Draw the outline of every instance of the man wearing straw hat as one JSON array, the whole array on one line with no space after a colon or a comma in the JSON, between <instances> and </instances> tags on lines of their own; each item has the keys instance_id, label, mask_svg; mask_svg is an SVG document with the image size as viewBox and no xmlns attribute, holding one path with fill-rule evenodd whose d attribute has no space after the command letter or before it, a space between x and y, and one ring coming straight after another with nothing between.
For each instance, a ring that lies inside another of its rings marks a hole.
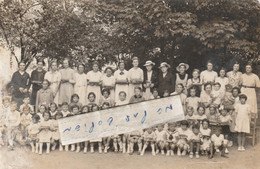
<instances>
[{"instance_id":1,"label":"man wearing straw hat","mask_svg":"<svg viewBox=\"0 0 260 169\"><path fill-rule=\"evenodd\" d=\"M155 64L155 63L149 60L143 65L146 67L146 71L144 73L144 80L143 85L144 93L144 97L146 100L150 99L150 98L152 94L153 89L157 87L158 81L158 76L156 72L152 70L152 69Z\"/></svg>"}]
</instances>

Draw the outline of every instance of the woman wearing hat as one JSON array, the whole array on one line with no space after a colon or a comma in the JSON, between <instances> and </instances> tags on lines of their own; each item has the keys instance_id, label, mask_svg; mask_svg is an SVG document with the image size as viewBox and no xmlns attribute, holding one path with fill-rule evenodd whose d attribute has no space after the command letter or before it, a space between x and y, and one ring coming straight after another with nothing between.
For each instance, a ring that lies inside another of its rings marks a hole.
<instances>
[{"instance_id":1,"label":"woman wearing hat","mask_svg":"<svg viewBox=\"0 0 260 169\"><path fill-rule=\"evenodd\" d=\"M184 88L184 93L187 94L187 88L188 74L185 72L189 69L189 65L185 63L180 63L176 68L176 70L180 73L176 73L176 80L175 85L177 88L177 84L181 84L179 83L183 84ZM176 91L176 88L175 89Z\"/></svg>"},{"instance_id":2,"label":"woman wearing hat","mask_svg":"<svg viewBox=\"0 0 260 169\"><path fill-rule=\"evenodd\" d=\"M74 86L73 86L75 83L75 79L74 75L75 71L69 67L69 60L67 59L66 58L63 62L63 69L60 70L61 76L61 80L59 96L59 104L62 104L64 102L70 103L71 97L74 92Z\"/></svg>"},{"instance_id":3,"label":"woman wearing hat","mask_svg":"<svg viewBox=\"0 0 260 169\"><path fill-rule=\"evenodd\" d=\"M102 74L99 70L98 63L99 62L95 61L92 64L92 70L87 73L87 81L88 83L87 88L87 92L86 96L90 95L88 94L92 92L96 95L94 96L96 96L95 103L98 104L101 96L101 90L102 78ZM86 104L88 104L88 100L87 102ZM87 100L89 99L85 99Z\"/></svg>"},{"instance_id":4,"label":"woman wearing hat","mask_svg":"<svg viewBox=\"0 0 260 169\"><path fill-rule=\"evenodd\" d=\"M115 80L115 101L116 103L119 99L119 94L122 90L123 91L126 93L126 100L130 100L127 98L131 98L128 95L129 86L128 85L128 72L129 71L125 70L125 63L123 61L119 61L118 66L118 70L116 70L114 74Z\"/></svg>"},{"instance_id":5,"label":"woman wearing hat","mask_svg":"<svg viewBox=\"0 0 260 169\"><path fill-rule=\"evenodd\" d=\"M135 87L141 87L142 89L142 84L144 79L143 72L143 70L142 69L138 67L139 63L139 61L137 57L134 57L132 60L133 67L129 70L128 74L129 80L129 97L127 98L131 98L134 94L134 91Z\"/></svg>"},{"instance_id":6,"label":"woman wearing hat","mask_svg":"<svg viewBox=\"0 0 260 169\"><path fill-rule=\"evenodd\" d=\"M175 87L175 79L172 73L168 72L168 70L170 67L170 65L165 62L162 62L160 65L161 73L159 74L158 81L158 87L159 95L162 97L165 90L168 90L170 94L171 93L174 91Z\"/></svg>"},{"instance_id":7,"label":"woman wearing hat","mask_svg":"<svg viewBox=\"0 0 260 169\"><path fill-rule=\"evenodd\" d=\"M241 76L240 81L241 89L241 93L245 94L247 97L248 98L247 103L251 106L252 110L252 113L257 113L257 102L256 93L255 89L260 87L260 83L259 78L256 74L252 73L252 66L249 64L247 64L245 69L246 71L247 72L242 75Z\"/></svg>"},{"instance_id":8,"label":"woman wearing hat","mask_svg":"<svg viewBox=\"0 0 260 169\"><path fill-rule=\"evenodd\" d=\"M157 87L157 81L158 83L157 79L158 77L155 71L152 70L152 69L155 64L155 63L149 60L150 61L145 61L147 62L143 65L146 67L146 71L144 73L144 81L143 85L144 91L144 97L146 100L150 99L151 95L152 95L152 91L154 87Z\"/></svg>"}]
</instances>

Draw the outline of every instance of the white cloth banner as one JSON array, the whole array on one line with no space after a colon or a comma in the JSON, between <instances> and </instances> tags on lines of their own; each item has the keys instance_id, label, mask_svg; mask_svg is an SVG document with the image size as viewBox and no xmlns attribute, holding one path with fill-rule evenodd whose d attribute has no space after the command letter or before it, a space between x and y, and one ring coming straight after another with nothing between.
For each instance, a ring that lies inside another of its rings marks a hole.
<instances>
[{"instance_id":1,"label":"white cloth banner","mask_svg":"<svg viewBox=\"0 0 260 169\"><path fill-rule=\"evenodd\" d=\"M161 123L172 122L186 119L185 118L183 109L179 95L165 98L153 100L122 106L85 114L64 118L58 120L59 128L61 139L63 145L70 144L111 136L130 132L151 127L152 126L157 125Z\"/></svg>"}]
</instances>

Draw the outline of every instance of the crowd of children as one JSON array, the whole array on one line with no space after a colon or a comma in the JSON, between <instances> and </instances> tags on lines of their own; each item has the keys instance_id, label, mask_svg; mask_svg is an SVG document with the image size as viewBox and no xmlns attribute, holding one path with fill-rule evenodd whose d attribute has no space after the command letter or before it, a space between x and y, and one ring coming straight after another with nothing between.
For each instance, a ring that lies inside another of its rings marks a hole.
<instances>
[{"instance_id":1,"label":"crowd of children","mask_svg":"<svg viewBox=\"0 0 260 169\"><path fill-rule=\"evenodd\" d=\"M69 101L63 101L61 104L55 103L53 92L50 88L51 83L45 78L42 82L42 88L38 90L37 94L35 107L30 104L30 98L28 94L23 97L23 104L19 106L16 101L11 101L11 98L7 96L3 98L2 105L3 105L0 120L0 146L7 144L9 149L13 150L16 142L24 146L30 146L32 152L39 154L43 153L44 148L47 154L58 149L60 151L73 151L87 153L87 152L94 153L95 149L100 153L106 153L110 151L133 154L136 149L140 155L144 155L147 149L151 149L152 156L158 154L169 156L184 156L188 154L190 158L198 158L202 155L207 155L208 158L212 158L215 153L219 153L223 157L227 157L228 152L228 147L232 146L233 135L237 133L238 151L245 151L245 135L250 132L250 123L252 110L251 106L247 103L247 96L240 93L240 87L229 85L224 68L220 70L220 77L210 71L206 74L205 72L200 73L198 69L193 69L192 78L188 79L185 72L188 68L188 64L180 64L177 70L179 72L174 93L169 89L162 92L152 86L155 85L149 81L145 87L135 80L132 93L134 94L129 96L130 91L118 91L110 87L103 87L101 94L103 95L97 97L97 92L87 92L86 100L83 104L79 101L83 99L76 93L72 94ZM185 119L181 121L162 124L145 129L119 135L112 136L69 145L62 145L60 139L58 127L58 119L64 118L81 114L90 113L100 110L106 109L131 103L131 104L141 102L145 100L156 99L163 97L169 97L176 94L180 95L181 100L185 114ZM125 81L121 80L117 85L125 85ZM111 70L107 68L106 72L110 72L108 77L110 77ZM153 65L149 60L146 66ZM96 87L96 82L90 87ZM143 90L143 88L149 89L149 92ZM124 75L123 68L120 74ZM182 75L186 80L181 79ZM166 64L161 66L170 66Z\"/></svg>"}]
</instances>

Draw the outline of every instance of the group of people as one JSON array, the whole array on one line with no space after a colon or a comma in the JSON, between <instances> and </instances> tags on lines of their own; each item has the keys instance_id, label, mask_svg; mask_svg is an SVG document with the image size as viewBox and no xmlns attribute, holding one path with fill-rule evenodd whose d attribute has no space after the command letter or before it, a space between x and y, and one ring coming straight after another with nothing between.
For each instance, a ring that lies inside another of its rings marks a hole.
<instances>
[{"instance_id":1,"label":"group of people","mask_svg":"<svg viewBox=\"0 0 260 169\"><path fill-rule=\"evenodd\" d=\"M25 72L25 62L19 62L19 70L12 75L11 85L13 90L11 99L7 96L3 98L3 105L0 118L0 145L7 143L10 150L14 149L15 141L24 145L29 144L33 152L43 154L43 145L46 144L46 154L57 148L61 151L74 151L87 153L88 149L93 153L97 144L99 153L107 153L109 149L119 152L133 154L136 143L138 148L138 154L143 155L149 145L153 154L172 155L176 153L180 156L188 153L191 158L206 154L211 158L215 152L221 152L221 156L225 157L232 142L231 136L236 132L239 151L245 151L245 135L250 132L250 121L252 115L257 116L256 87L260 87L259 77L252 72L252 65L246 65L244 75L239 70L239 63L235 63L232 70L228 73L223 67L218 73L213 70L213 65L212 61L207 61L207 69L201 72L197 69L193 69L191 77L187 73L189 65L181 62L176 69L176 75L170 72L171 65L163 61L159 67L160 73L154 70L155 63L148 61L143 65L147 70L139 68L139 59L135 56L132 60L133 68L126 70L124 61L118 61L118 69L114 70L110 67L106 67L103 72L99 71L99 62L93 62L91 71L84 73L85 69L84 64L79 64L76 70L70 68L68 59L63 60L62 68L58 69L58 62L52 62L47 73L43 68L44 64L42 60L37 61L37 68L30 75ZM185 115L185 120L178 122L162 124L146 129L109 137L63 146L60 141L58 126L58 119L96 111L122 105L167 97L173 95L180 95Z\"/></svg>"}]
</instances>

